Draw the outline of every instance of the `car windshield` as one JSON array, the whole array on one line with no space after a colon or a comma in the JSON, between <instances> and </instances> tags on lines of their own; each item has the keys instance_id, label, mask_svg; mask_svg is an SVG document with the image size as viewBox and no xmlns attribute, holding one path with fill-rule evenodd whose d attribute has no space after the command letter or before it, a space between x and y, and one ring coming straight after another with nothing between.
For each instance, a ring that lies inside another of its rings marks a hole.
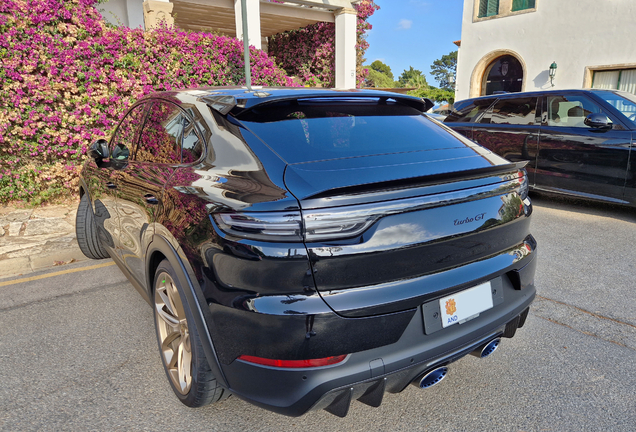
<instances>
[{"instance_id":1,"label":"car windshield","mask_svg":"<svg viewBox=\"0 0 636 432\"><path fill-rule=\"evenodd\" d=\"M614 107L629 119L633 126L636 126L636 95L625 92L619 92L615 93L611 92L604 92L598 95L601 97Z\"/></svg>"},{"instance_id":2,"label":"car windshield","mask_svg":"<svg viewBox=\"0 0 636 432\"><path fill-rule=\"evenodd\" d=\"M451 147L463 146L459 140L453 143L449 134L431 121L414 108L395 102L384 102L368 98L364 100L340 100L324 99L286 101L257 107L238 116L238 119L269 145L289 163L299 163L311 161L364 156L376 154L417 151L426 150L441 143Z\"/></svg>"}]
</instances>

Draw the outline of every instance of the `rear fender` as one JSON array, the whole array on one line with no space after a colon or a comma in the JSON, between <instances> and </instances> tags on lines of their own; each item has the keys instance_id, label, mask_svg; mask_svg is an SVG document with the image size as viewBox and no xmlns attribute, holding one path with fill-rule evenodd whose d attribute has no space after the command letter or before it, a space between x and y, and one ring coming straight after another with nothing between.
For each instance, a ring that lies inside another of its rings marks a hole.
<instances>
[{"instance_id":1,"label":"rear fender","mask_svg":"<svg viewBox=\"0 0 636 432\"><path fill-rule=\"evenodd\" d=\"M228 387L226 379L219 365L217 354L206 324L206 320L211 321L211 317L206 317L207 309L200 306L206 303L192 268L187 259L182 249L177 245L175 240L165 227L155 224L155 233L147 249L146 260L147 285L151 299L153 298L154 274L153 257L160 253L168 260L175 272L184 292L189 307L192 313L202 344L206 358L214 375L224 387Z\"/></svg>"}]
</instances>

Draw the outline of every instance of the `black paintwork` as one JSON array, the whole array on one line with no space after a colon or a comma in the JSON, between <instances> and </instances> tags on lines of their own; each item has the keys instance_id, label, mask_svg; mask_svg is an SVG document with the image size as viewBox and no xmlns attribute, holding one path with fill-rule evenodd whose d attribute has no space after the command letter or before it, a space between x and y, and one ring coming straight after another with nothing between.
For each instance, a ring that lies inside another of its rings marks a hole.
<instances>
[{"instance_id":1,"label":"black paintwork","mask_svg":"<svg viewBox=\"0 0 636 432\"><path fill-rule=\"evenodd\" d=\"M454 113L448 116L444 123L476 142L511 161L528 161L528 170L531 188L538 190L636 206L636 187L634 164L630 162L636 128L633 122L603 99L603 94L616 93L610 90L552 90L540 92L514 93L464 100L456 104ZM612 124L612 128L588 127L589 121L579 127L567 127L550 125L548 121L548 105L547 98L553 96L566 96L585 97L600 108L602 114L591 114L607 116ZM539 102L534 124L527 125L482 123L487 111L471 119L461 115L470 111L474 104L494 106L499 100L512 100L529 97L538 98Z\"/></svg>"},{"instance_id":2,"label":"black paintwork","mask_svg":"<svg viewBox=\"0 0 636 432\"><path fill-rule=\"evenodd\" d=\"M340 386L409 368L391 388L398 392L403 381L426 368L425 362L454 350L458 353L501 331L501 326L524 311L533 300L536 244L529 234L531 203L519 196L517 173L519 167L474 144L464 136L419 114L423 132L412 139L423 143L421 151L391 152L390 131L386 133L386 152L346 158L289 164L276 151L276 136L264 140L245 125L257 108L283 100L336 98L339 104L358 96L405 103L410 110L423 104L416 99L380 92L285 89L264 89L251 94L242 89L210 89L159 93L143 99L144 115L126 145L115 148L115 137L108 148L122 155L118 160L88 160L82 173L81 192L90 195L100 232L113 258L148 302L152 297L152 277L161 259L169 259L183 286L213 372L224 386L252 403L289 415L300 415ZM382 216L361 234L348 239L313 242L270 242L233 237L220 229L212 216L218 212L295 212L299 214L362 208ZM504 302L466 323L424 336L421 305L489 280L502 280L508 291ZM145 150L151 138L144 129L156 100L172 102L190 122L194 122L204 147L200 159L183 163L168 145L151 155ZM249 364L235 359L241 355L290 360L319 358L349 353L346 364L292 372ZM226 115L211 109L205 95L235 97L237 106ZM284 398L277 388L286 388Z\"/></svg>"}]
</instances>

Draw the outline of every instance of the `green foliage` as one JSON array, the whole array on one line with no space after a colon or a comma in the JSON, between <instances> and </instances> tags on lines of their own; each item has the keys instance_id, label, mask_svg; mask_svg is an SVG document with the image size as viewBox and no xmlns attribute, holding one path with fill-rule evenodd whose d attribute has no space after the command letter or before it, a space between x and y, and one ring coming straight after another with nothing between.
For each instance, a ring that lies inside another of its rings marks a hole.
<instances>
[{"instance_id":1,"label":"green foliage","mask_svg":"<svg viewBox=\"0 0 636 432\"><path fill-rule=\"evenodd\" d=\"M454 91L455 85L454 86L455 81L457 62L457 57L458 51L453 51L447 55L443 55L441 59L435 60L431 66L431 74L439 84L441 89L452 91Z\"/></svg>"},{"instance_id":2,"label":"green foliage","mask_svg":"<svg viewBox=\"0 0 636 432\"><path fill-rule=\"evenodd\" d=\"M370 66L368 66L370 69L383 74L385 75L393 81L394 80L394 76L391 70L390 66L387 65L379 60L374 60L376 61L372 62Z\"/></svg>"},{"instance_id":3,"label":"green foliage","mask_svg":"<svg viewBox=\"0 0 636 432\"><path fill-rule=\"evenodd\" d=\"M423 88L428 88L429 86L426 79L424 75L418 75L411 78L410 78L405 87L414 87L418 89Z\"/></svg>"},{"instance_id":4,"label":"green foliage","mask_svg":"<svg viewBox=\"0 0 636 432\"><path fill-rule=\"evenodd\" d=\"M455 95L454 91L442 89L437 88L428 86L416 89L408 92L408 94L414 96L422 98L427 98L439 103L446 102L452 105L455 99Z\"/></svg>"},{"instance_id":5,"label":"green foliage","mask_svg":"<svg viewBox=\"0 0 636 432\"><path fill-rule=\"evenodd\" d=\"M370 67L368 75L365 82L365 87L386 88L392 88L397 87L396 82L390 77L385 74L374 69Z\"/></svg>"},{"instance_id":6,"label":"green foliage","mask_svg":"<svg viewBox=\"0 0 636 432\"><path fill-rule=\"evenodd\" d=\"M407 87L409 82L421 82L419 77L422 77L426 83L426 78L422 75L422 71L414 69L411 65L409 70L405 69L398 79L401 87Z\"/></svg>"}]
</instances>

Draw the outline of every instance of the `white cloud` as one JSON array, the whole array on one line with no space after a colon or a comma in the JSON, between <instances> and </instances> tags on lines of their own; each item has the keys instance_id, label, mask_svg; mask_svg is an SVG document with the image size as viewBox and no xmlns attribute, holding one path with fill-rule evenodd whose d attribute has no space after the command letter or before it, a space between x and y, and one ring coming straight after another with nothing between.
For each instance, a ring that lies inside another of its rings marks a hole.
<instances>
[{"instance_id":1,"label":"white cloud","mask_svg":"<svg viewBox=\"0 0 636 432\"><path fill-rule=\"evenodd\" d=\"M413 22L411 20L403 19L399 21L398 25L398 29L410 29L412 25Z\"/></svg>"}]
</instances>

